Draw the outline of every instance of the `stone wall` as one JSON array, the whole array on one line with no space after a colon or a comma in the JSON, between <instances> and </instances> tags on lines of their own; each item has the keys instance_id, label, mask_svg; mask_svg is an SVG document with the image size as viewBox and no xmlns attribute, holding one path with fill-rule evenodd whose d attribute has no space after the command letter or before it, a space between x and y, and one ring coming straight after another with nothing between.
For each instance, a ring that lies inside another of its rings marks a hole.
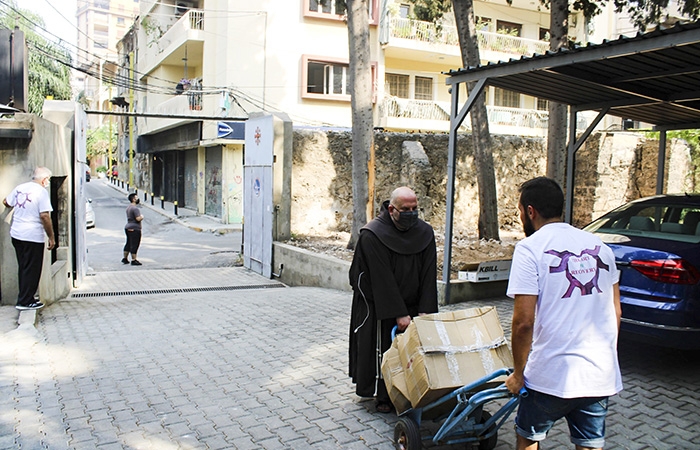
<instances>
[{"instance_id":1,"label":"stone wall","mask_svg":"<svg viewBox=\"0 0 700 450\"><path fill-rule=\"evenodd\" d=\"M297 129L294 133L292 176L292 209L291 230L294 235L324 235L350 231L352 211L351 132ZM623 202L655 193L657 141L649 139L640 134L619 132L594 134L577 154L574 211L574 224L583 225ZM423 218L439 230L444 228L446 202L448 134L418 134L375 132L376 183L375 212L396 186L409 185L417 192ZM499 221L503 229L521 228L517 206L519 184L529 179L546 173L546 145L544 139L513 136L492 136L494 164L496 175ZM471 135L460 135L458 139L455 196L455 235L476 235L479 208L477 183ZM667 145L666 192L683 192L690 169L690 153L684 142L672 140Z\"/></svg>"}]
</instances>

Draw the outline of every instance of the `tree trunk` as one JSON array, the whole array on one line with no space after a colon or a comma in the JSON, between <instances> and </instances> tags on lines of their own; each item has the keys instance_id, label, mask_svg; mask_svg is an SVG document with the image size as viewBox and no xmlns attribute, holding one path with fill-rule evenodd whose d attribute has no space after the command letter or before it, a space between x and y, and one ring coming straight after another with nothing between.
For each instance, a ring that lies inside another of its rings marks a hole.
<instances>
[{"instance_id":1,"label":"tree trunk","mask_svg":"<svg viewBox=\"0 0 700 450\"><path fill-rule=\"evenodd\" d=\"M470 112L474 147L474 157L477 176L480 210L478 224L479 238L500 240L499 232L497 196L492 150L486 106L485 93L481 93ZM477 34L474 17L473 4L472 0L452 0L453 9L459 37L463 67L473 67L480 64L480 59ZM473 89L473 84L469 84L468 89Z\"/></svg>"},{"instance_id":2,"label":"tree trunk","mask_svg":"<svg viewBox=\"0 0 700 450\"><path fill-rule=\"evenodd\" d=\"M547 151L547 162L546 175L555 180L564 188L565 184L567 138L567 105L556 103L550 101L548 107L548 128ZM569 11L568 0L552 0L550 6L550 51L556 51L568 45L568 19Z\"/></svg>"},{"instance_id":3,"label":"tree trunk","mask_svg":"<svg viewBox=\"0 0 700 450\"><path fill-rule=\"evenodd\" d=\"M373 124L372 91L369 34L369 15L368 0L347 0L347 15L349 46L349 66L352 118L352 167L353 217L350 241L347 248L354 249L358 239L360 228L367 223L367 210L371 211L369 193L369 168L373 166Z\"/></svg>"}]
</instances>

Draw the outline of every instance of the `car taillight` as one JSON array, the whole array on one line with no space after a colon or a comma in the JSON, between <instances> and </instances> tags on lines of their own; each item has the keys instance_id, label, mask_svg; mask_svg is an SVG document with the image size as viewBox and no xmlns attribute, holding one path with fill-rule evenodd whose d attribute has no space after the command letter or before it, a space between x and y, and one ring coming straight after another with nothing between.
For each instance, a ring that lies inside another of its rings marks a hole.
<instances>
[{"instance_id":1,"label":"car taillight","mask_svg":"<svg viewBox=\"0 0 700 450\"><path fill-rule=\"evenodd\" d=\"M697 284L700 280L700 272L692 265L688 262L682 259L659 259L657 260L631 260L630 266L655 281L674 284Z\"/></svg>"}]
</instances>

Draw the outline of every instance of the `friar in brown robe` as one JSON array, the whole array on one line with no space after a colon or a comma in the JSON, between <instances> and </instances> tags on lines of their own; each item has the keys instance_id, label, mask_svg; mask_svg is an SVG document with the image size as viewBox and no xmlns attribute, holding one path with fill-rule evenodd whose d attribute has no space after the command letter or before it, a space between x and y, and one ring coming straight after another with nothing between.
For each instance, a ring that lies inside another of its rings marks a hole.
<instances>
[{"instance_id":1,"label":"friar in brown robe","mask_svg":"<svg viewBox=\"0 0 700 450\"><path fill-rule=\"evenodd\" d=\"M400 187L393 192L390 200L384 202L378 217L371 221L361 229L349 275L350 283L354 291L350 325L349 372L359 397L377 397L377 411L384 412L390 402L380 369L381 355L391 346L391 330L396 325L401 332L408 326L412 317L438 311L437 294L436 247L433 228L418 217L417 196L409 187Z\"/></svg>"}]
</instances>

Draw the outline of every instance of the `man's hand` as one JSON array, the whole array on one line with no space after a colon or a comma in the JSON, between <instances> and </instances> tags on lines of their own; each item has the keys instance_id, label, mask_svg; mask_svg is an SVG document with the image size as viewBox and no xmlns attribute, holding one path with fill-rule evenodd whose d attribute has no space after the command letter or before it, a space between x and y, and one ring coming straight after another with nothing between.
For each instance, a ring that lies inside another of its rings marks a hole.
<instances>
[{"instance_id":1,"label":"man's hand","mask_svg":"<svg viewBox=\"0 0 700 450\"><path fill-rule=\"evenodd\" d=\"M405 315L407 316L399 317L396 320L396 321L398 328L399 331L404 331L409 325L411 321L411 319L410 315Z\"/></svg>"},{"instance_id":2,"label":"man's hand","mask_svg":"<svg viewBox=\"0 0 700 450\"><path fill-rule=\"evenodd\" d=\"M517 375L513 373L506 378L505 384L508 389L512 394L517 395L521 392L520 391L524 386L524 380L522 375Z\"/></svg>"},{"instance_id":3,"label":"man's hand","mask_svg":"<svg viewBox=\"0 0 700 450\"><path fill-rule=\"evenodd\" d=\"M55 240L52 236L51 238L50 236L47 249L49 250L53 250L54 249L56 245Z\"/></svg>"}]
</instances>

